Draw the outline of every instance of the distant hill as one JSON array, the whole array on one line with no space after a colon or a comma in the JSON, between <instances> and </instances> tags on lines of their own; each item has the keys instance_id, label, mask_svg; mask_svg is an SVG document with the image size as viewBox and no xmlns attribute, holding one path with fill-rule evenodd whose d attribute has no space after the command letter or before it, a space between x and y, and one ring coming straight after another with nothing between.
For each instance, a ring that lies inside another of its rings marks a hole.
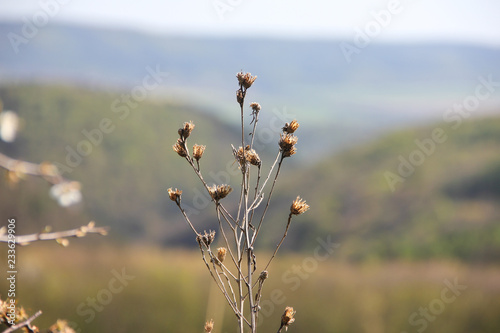
<instances>
[{"instance_id":1,"label":"distant hill","mask_svg":"<svg viewBox=\"0 0 500 333\"><path fill-rule=\"evenodd\" d=\"M259 75L258 82L252 89L252 99L260 102L264 109L261 124L270 127L277 113L293 115L309 127L304 127L304 140L310 147L303 155L310 160L316 158L320 152L310 139L316 130L327 130L332 134L326 143L330 149L341 149L367 140L387 130L441 119L445 110L474 92L480 76L500 78L500 49L466 45L411 44L382 44L372 43L347 62L340 48L340 40L288 40L240 38L225 39L193 37L174 35L152 35L138 32L61 24L49 24L22 42L12 42L13 34L23 38L23 22L2 22L0 26L0 80L7 82L42 82L79 84L96 89L112 87L128 91L137 85L141 85L149 67L170 73L168 77L153 94L163 99L185 102L213 115L225 122L235 123L230 116L234 105L234 75L239 69ZM500 95L497 90L488 100L482 102L480 112L492 110L500 103Z\"/></svg>"},{"instance_id":2,"label":"distant hill","mask_svg":"<svg viewBox=\"0 0 500 333\"><path fill-rule=\"evenodd\" d=\"M93 92L88 90L66 87L23 86L19 87L0 87L0 97L6 109L15 110L23 120L23 126L17 140L12 144L0 143L0 150L12 157L38 163L48 161L59 165L64 177L82 182L84 202L81 206L71 209L62 209L48 196L49 186L44 180L31 178L11 188L3 176L0 180L0 211L2 216L16 216L19 222L19 233L38 232L47 224L59 229L82 225L92 219L100 225L112 226L112 239L163 241L182 243L185 239L179 239L179 233L185 233L185 226L177 209L168 198L167 187L179 187L190 193L197 188L201 189L184 162L171 148L178 138L177 130L186 121L192 120L196 125L191 144L197 143L207 146L201 165L205 167L207 182L217 182L209 173L225 168L227 163L232 161L230 142L238 143L238 134L210 115L182 105L145 101L127 109L124 103L116 104L123 109L114 108L113 103L121 98L119 94ZM103 118L111 130L105 133L100 130ZM202 222L208 224L206 217Z\"/></svg>"},{"instance_id":3,"label":"distant hill","mask_svg":"<svg viewBox=\"0 0 500 333\"><path fill-rule=\"evenodd\" d=\"M331 132L318 131L313 139L322 152L320 162L306 166L295 163L295 156L286 160L262 234L262 246L272 247L282 232L291 200L300 194L312 206L310 211L294 220L284 247L298 251L309 251L317 245L317 237L330 235L332 240L341 244L337 255L348 260L447 257L478 261L493 261L500 256L500 154L500 116L459 122L440 123L387 135L378 140L333 155L326 147ZM0 151L13 157L35 162L48 161L67 164L68 153L89 138L85 135L97 128L103 119L109 119L114 128L93 145L91 153L81 159L65 176L83 183L84 204L74 209L61 209L48 195L49 186L41 179L29 179L10 189L4 177L0 179L0 212L2 216L17 216L19 233L37 232L50 225L57 229L71 228L93 220L112 227L111 240L140 240L172 246L194 244L192 231L186 226L174 204L168 198L166 188L177 187L183 190L183 203L189 206L193 220L201 230L217 227L213 209L204 209L208 201L202 195L203 189L187 165L171 148L177 137L177 130L185 120L192 120L196 126L190 139L192 143L208 145L201 163L207 183L228 183L238 188L238 178L227 176L235 169L229 143L237 144L240 139L237 126L231 127L208 114L182 104L151 101L142 101L124 118L111 107L121 93L94 92L80 88L56 86L32 86L0 87L0 97L6 109L16 110L23 119L23 128L14 144L0 143ZM277 132L265 151L259 150L266 171L277 148ZM303 142L305 125L298 129L298 156L309 148ZM238 198L234 191L226 200L229 206Z\"/></svg>"},{"instance_id":4,"label":"distant hill","mask_svg":"<svg viewBox=\"0 0 500 333\"><path fill-rule=\"evenodd\" d=\"M433 257L444 257L475 261L496 261L500 255L500 117L469 120L462 123L437 123L431 126L408 130L387 135L376 141L328 158L313 167L294 171L293 182L286 183L281 193L293 191L306 197L312 208L294 228L292 239L287 241L287 247L314 247L316 235L331 235L332 241L342 244L337 255L351 260L362 259L388 259L393 258L426 259Z\"/></svg>"}]
</instances>

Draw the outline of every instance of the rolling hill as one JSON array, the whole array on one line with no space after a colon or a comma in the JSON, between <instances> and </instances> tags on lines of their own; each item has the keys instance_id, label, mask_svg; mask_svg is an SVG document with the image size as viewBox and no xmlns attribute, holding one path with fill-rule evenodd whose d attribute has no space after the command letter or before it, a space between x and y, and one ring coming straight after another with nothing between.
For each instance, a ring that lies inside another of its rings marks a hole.
<instances>
[{"instance_id":1,"label":"rolling hill","mask_svg":"<svg viewBox=\"0 0 500 333\"><path fill-rule=\"evenodd\" d=\"M313 208L293 224L284 247L298 252L314 247L319 235L330 235L332 240L341 244L339 256L347 260L448 257L474 261L492 261L500 255L500 212L498 208L500 167L500 117L475 118L459 123L446 122L389 134L377 140L334 154L327 148L330 132L318 130L312 139L321 151L320 162L306 166L291 159L286 162L274 196L274 203L263 228L262 245L268 247L275 243L283 229L289 205L296 195L303 196ZM78 226L93 220L112 227L111 239L118 241L144 241L173 246L193 246L193 236L165 191L169 186L183 189L183 202L194 208L193 217L200 229L216 228L213 211L202 209L207 202L194 175L171 148L177 137L177 130L184 121L191 120L196 124L190 143L206 144L207 149L202 160L202 168L208 182L238 184L237 178L226 177L234 167L229 144L239 142L237 130L204 112L179 104L148 100L140 103L123 119L111 107L121 93L106 93L71 87L31 85L0 87L0 97L6 109L16 110L24 120L24 126L15 144L0 144L1 151L13 157L35 162L48 161L65 164L70 150L75 150L105 118L114 125L112 132L102 134L102 139L64 176L83 182L84 203L75 209L63 210L47 194L50 186L40 179L23 181L13 188L8 187L5 179L0 180L1 216L17 216L20 233L38 232L47 224L61 230ZM308 149L308 142L302 142L304 125L299 128L298 155ZM271 162L270 153L259 150L266 169ZM275 152L278 146L270 143L269 150Z\"/></svg>"}]
</instances>

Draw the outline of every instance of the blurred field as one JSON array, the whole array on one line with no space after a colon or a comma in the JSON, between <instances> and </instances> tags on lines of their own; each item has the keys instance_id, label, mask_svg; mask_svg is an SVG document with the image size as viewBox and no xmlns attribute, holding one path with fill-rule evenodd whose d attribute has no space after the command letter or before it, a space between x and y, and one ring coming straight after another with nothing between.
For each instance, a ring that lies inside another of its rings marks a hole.
<instances>
[{"instance_id":1,"label":"blurred field","mask_svg":"<svg viewBox=\"0 0 500 333\"><path fill-rule=\"evenodd\" d=\"M310 256L286 254L278 258L270 268L270 278L265 282L261 314L261 332L272 332L277 330L284 306L292 306L297 310L296 321L288 332L424 332L500 332L500 267L496 265L468 265L451 261L368 263L353 264L335 261L341 251L341 247L324 261L316 260L311 249ZM19 249L18 301L32 313L41 308L45 313L35 322L39 327L46 328L58 318L66 318L79 332L201 332L205 318L213 318L216 323L216 332L235 332L234 315L228 311L221 295L213 292L214 283L210 279L198 252L177 251L141 246L116 247L96 245L103 242L87 241L73 241L69 248L64 249L54 244L35 244ZM258 268L263 266L268 254L258 254ZM115 276L124 272L129 278L120 283ZM0 283L0 292L5 297L6 283L3 278ZM445 280L460 286L450 291ZM89 299L97 299L96 310L92 310ZM5 267L5 258L1 258L1 266Z\"/></svg>"}]
</instances>

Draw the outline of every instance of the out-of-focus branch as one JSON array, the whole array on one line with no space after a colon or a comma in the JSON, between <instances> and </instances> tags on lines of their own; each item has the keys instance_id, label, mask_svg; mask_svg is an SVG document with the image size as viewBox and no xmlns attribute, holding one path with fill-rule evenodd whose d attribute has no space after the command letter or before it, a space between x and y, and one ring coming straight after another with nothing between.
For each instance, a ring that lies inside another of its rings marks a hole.
<instances>
[{"instance_id":1,"label":"out-of-focus branch","mask_svg":"<svg viewBox=\"0 0 500 333\"><path fill-rule=\"evenodd\" d=\"M25 175L29 175L41 177L48 181L49 183L54 184L58 184L67 181L59 173L56 166L48 162L43 162L39 164L14 159L0 152L0 167L5 168L9 173L13 173L10 176L19 178Z\"/></svg>"},{"instance_id":2,"label":"out-of-focus branch","mask_svg":"<svg viewBox=\"0 0 500 333\"><path fill-rule=\"evenodd\" d=\"M33 328L31 326L31 322L36 319L36 318L42 314L42 311L40 310L26 320L22 322L10 327L1 333L8 333L13 332L18 329L23 327L27 327L30 331L31 332L33 332Z\"/></svg>"},{"instance_id":3,"label":"out-of-focus branch","mask_svg":"<svg viewBox=\"0 0 500 333\"><path fill-rule=\"evenodd\" d=\"M70 242L65 238L74 237L83 237L89 234L94 234L107 235L108 231L108 227L95 227L95 222L93 221L88 224L75 229L57 232L39 233L32 234L28 235L16 236L15 239L16 244L23 245L28 245L33 242L40 241L51 240L55 240L63 246L67 246ZM4 226L0 231L0 242L8 242L9 239Z\"/></svg>"}]
</instances>

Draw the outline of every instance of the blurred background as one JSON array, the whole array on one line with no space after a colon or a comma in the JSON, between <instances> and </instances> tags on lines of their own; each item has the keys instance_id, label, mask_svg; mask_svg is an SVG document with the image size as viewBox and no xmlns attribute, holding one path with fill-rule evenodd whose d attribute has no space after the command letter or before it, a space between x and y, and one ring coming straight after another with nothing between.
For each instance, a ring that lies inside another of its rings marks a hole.
<instances>
[{"instance_id":1,"label":"blurred background","mask_svg":"<svg viewBox=\"0 0 500 333\"><path fill-rule=\"evenodd\" d=\"M34 324L43 328L64 317L77 332L201 332L206 319L215 319L215 332L235 332L235 321L203 266L192 232L165 191L170 187L182 189L188 213L199 230L217 228L216 216L195 175L171 148L184 121L192 120L196 126L189 142L207 145L201 164L207 183L239 185L229 144L238 145L240 116L234 93L238 87L235 74L241 70L259 76L247 94L247 102L259 102L262 108L255 146L267 171L275 158L281 126L294 119L299 120L297 154L286 160L257 248L264 263L282 236L290 203L299 194L312 209L294 220L281 252L270 270L260 331L276 330L285 305L298 311L290 332L498 332L500 328L500 73L500 3L492 0L468 1L276 1L215 0L175 1L23 0L0 3L0 96L4 112L15 111L18 127L1 117L0 152L11 158L36 163L55 163L65 178L80 182L82 199L76 196L69 207L48 195L52 185L38 177L15 177L6 171L0 180L1 227L15 216L18 234L38 233L48 226L55 230L74 229L94 219L98 226L110 226L109 235L72 239L66 249L54 242L39 242L18 249L18 301L31 312L44 311ZM119 275L123 288L110 292L110 282ZM0 295L6 298L7 282L1 279ZM283 299L271 300L275 290L283 291ZM234 209L237 190L226 200ZM8 259L2 254L0 262L4 268ZM324 244L333 244L334 251L327 251Z\"/></svg>"}]
</instances>

